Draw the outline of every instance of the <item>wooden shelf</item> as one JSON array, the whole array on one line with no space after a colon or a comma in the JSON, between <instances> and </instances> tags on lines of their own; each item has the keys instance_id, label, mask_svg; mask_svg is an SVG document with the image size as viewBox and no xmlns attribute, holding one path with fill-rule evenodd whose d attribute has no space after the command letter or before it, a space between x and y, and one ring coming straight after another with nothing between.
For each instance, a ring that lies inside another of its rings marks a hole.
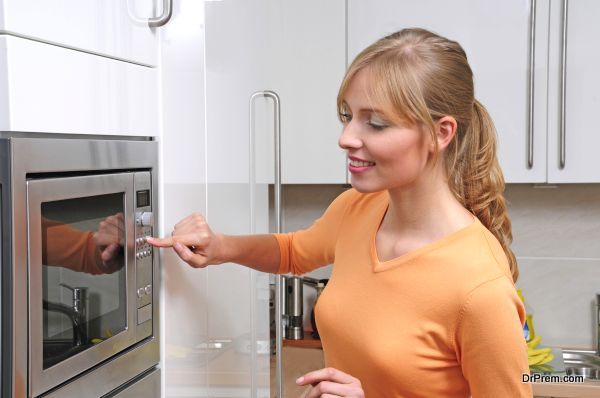
<instances>
[{"instance_id":1,"label":"wooden shelf","mask_svg":"<svg viewBox=\"0 0 600 398\"><path fill-rule=\"evenodd\" d=\"M304 339L300 340L295 340L283 339L283 346L286 347L313 348L322 349L321 339L316 339L312 337L312 332L308 331L309 332L305 331L304 335Z\"/></svg>"}]
</instances>

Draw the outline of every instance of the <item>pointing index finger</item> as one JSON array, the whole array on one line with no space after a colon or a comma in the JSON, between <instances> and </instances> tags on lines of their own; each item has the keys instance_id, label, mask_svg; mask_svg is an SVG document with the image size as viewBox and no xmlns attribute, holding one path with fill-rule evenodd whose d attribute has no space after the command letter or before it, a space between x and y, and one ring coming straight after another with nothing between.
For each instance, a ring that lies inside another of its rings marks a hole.
<instances>
[{"instance_id":1,"label":"pointing index finger","mask_svg":"<svg viewBox=\"0 0 600 398\"><path fill-rule=\"evenodd\" d=\"M146 240L149 244L155 247L165 248L168 247L172 247L173 245L173 237L161 238L147 237Z\"/></svg>"}]
</instances>

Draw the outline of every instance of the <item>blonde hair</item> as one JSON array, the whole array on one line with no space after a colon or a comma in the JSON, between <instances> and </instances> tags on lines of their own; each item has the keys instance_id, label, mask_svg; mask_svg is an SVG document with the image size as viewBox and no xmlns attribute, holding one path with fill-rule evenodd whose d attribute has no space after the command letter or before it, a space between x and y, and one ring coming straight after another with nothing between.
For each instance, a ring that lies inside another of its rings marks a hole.
<instances>
[{"instance_id":1,"label":"blonde hair","mask_svg":"<svg viewBox=\"0 0 600 398\"><path fill-rule=\"evenodd\" d=\"M434 128L435 122L444 116L453 116L458 123L455 137L446 149L443 159L450 189L459 202L476 216L497 239L505 252L514 282L518 277L518 266L510 245L512 241L511 222L508 216L506 202L503 196L505 185L503 175L496 157L496 132L492 121L484 106L474 98L473 74L464 51L459 44L424 29L413 28L399 31L379 40L361 52L351 64L342 82L336 103L340 114L346 113L344 99L349 83L358 72L364 69L369 70L370 86L369 98L379 104L386 104L392 112L386 117L417 124L430 133L437 150L437 142Z\"/></svg>"}]
</instances>

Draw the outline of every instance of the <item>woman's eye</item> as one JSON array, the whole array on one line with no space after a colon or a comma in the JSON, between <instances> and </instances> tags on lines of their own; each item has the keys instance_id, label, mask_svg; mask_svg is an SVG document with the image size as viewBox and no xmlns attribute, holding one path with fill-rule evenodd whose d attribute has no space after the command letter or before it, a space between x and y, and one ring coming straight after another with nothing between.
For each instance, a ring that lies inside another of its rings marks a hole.
<instances>
[{"instance_id":1,"label":"woman's eye","mask_svg":"<svg viewBox=\"0 0 600 398\"><path fill-rule=\"evenodd\" d=\"M367 124L371 127L376 130L382 130L390 126L387 123L381 119L375 117L371 117L367 122Z\"/></svg>"}]
</instances>

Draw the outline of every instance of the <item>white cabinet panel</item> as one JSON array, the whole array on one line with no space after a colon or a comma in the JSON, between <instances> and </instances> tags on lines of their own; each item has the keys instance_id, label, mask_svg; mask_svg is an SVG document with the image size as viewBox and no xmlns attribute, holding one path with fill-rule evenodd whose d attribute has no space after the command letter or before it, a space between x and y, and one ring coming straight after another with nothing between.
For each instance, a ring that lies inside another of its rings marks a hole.
<instances>
[{"instance_id":1,"label":"white cabinet panel","mask_svg":"<svg viewBox=\"0 0 600 398\"><path fill-rule=\"evenodd\" d=\"M364 48L379 38L403 28L420 27L428 29L459 42L465 50L474 73L476 97L487 107L496 125L499 139L498 156L507 182L542 182L546 180L546 117L547 57L549 1L537 1L534 86L534 160L532 169L527 168L528 105L530 1L515 0L505 1L500 5L493 0L464 0L448 2L439 0L415 1L380 0L372 1L348 0L348 50L349 62Z\"/></svg>"},{"instance_id":2,"label":"white cabinet panel","mask_svg":"<svg viewBox=\"0 0 600 398\"><path fill-rule=\"evenodd\" d=\"M207 213L206 159L206 144L204 104L204 30L202 24L204 13L204 4L195 0L175 1L172 20L161 33L161 64L159 68L162 88L161 102L162 108L162 134L160 140L162 173L163 209L164 220L161 236L169 236L175 224L192 212ZM206 269L194 269L184 262L170 249L161 250L162 256L163 287L162 336L164 343L163 367L165 376L165 386L164 397L197 396L208 397L208 375L206 369L212 351L201 348L208 346L208 325L210 302L208 295L208 275ZM195 371L194 377L190 377L190 373Z\"/></svg>"},{"instance_id":3,"label":"white cabinet panel","mask_svg":"<svg viewBox=\"0 0 600 398\"><path fill-rule=\"evenodd\" d=\"M262 139L268 140L268 131L273 132L273 104L262 99L256 103L255 122L256 135L262 138L252 143L250 124L250 99L253 93L270 89L271 74L267 67L269 61L267 1L230 0L205 3L205 75L207 186L207 219L210 226L216 231L228 234L248 234L252 232L265 232L268 204L265 184L254 184L250 174L263 181L272 169L272 145ZM227 341L230 345L226 352L210 361L207 366L209 394L216 394L216 390L229 391L237 390L237 396L264 396L269 389L269 355L260 351L268 341L268 279L257 272L235 264L207 267L208 339ZM253 148L259 156L250 156Z\"/></svg>"},{"instance_id":4,"label":"white cabinet panel","mask_svg":"<svg viewBox=\"0 0 600 398\"><path fill-rule=\"evenodd\" d=\"M555 16L552 21L550 54L551 76L550 81L548 151L548 181L556 183L600 183L600 157L597 152L600 145L600 133L596 117L600 111L600 77L598 73L598 64L600 64L600 55L595 45L600 39L600 25L597 21L600 17L600 2L592 0L578 0L568 2L566 54L565 111L565 158L564 168L560 167L561 101L561 74L563 1L552 2L552 12Z\"/></svg>"},{"instance_id":5,"label":"white cabinet panel","mask_svg":"<svg viewBox=\"0 0 600 398\"><path fill-rule=\"evenodd\" d=\"M337 117L336 100L339 87L345 71L345 0L307 0L299 2L271 0L270 37L272 50L269 54L269 65L272 69L274 90L281 96L282 154L282 182L291 184L306 183L326 184L346 182L346 155L337 143L342 127Z\"/></svg>"},{"instance_id":6,"label":"white cabinet panel","mask_svg":"<svg viewBox=\"0 0 600 398\"><path fill-rule=\"evenodd\" d=\"M159 15L162 11L162 1L151 0L0 0L0 32L16 35L78 49L128 60L149 65L157 65L157 28L150 28L146 22L149 17Z\"/></svg>"},{"instance_id":7,"label":"white cabinet panel","mask_svg":"<svg viewBox=\"0 0 600 398\"><path fill-rule=\"evenodd\" d=\"M0 35L0 72L1 85L8 88L0 94L3 98L0 102L0 130L5 131L138 136L158 136L158 130L156 69L80 52L7 35Z\"/></svg>"},{"instance_id":8,"label":"white cabinet panel","mask_svg":"<svg viewBox=\"0 0 600 398\"><path fill-rule=\"evenodd\" d=\"M254 92L269 89L271 79L267 65L272 54L268 53L267 10L265 0L258 1L227 1L206 3L206 109L207 119L206 123L208 146L209 182L226 183L249 183L250 99ZM268 126L257 125L256 129L272 128L272 120Z\"/></svg>"}]
</instances>

